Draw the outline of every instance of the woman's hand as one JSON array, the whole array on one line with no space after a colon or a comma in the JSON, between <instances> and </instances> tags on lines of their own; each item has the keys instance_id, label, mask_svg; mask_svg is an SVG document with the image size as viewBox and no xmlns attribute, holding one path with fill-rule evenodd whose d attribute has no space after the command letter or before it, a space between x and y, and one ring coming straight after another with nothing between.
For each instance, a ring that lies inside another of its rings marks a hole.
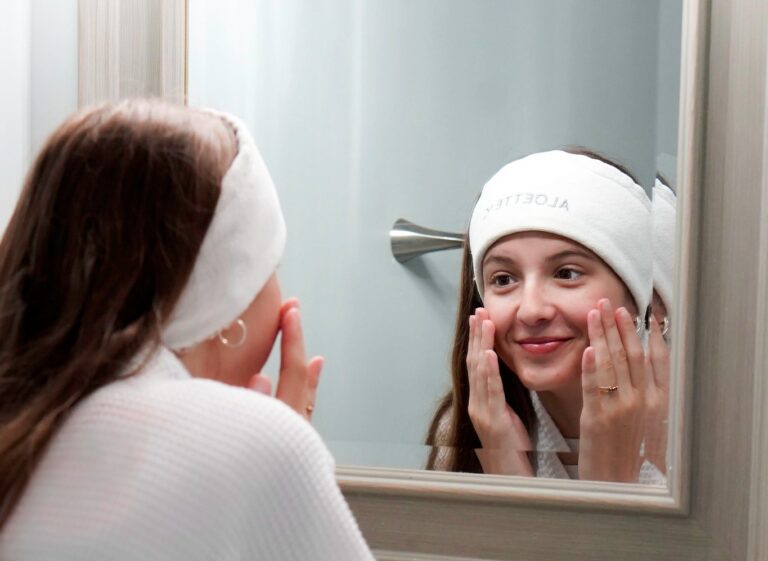
<instances>
[{"instance_id":1,"label":"woman's hand","mask_svg":"<svg viewBox=\"0 0 768 561\"><path fill-rule=\"evenodd\" d=\"M583 406L580 423L579 479L636 483L641 463L640 451L644 430L644 415L647 383L644 352L632 318L624 307L614 312L608 299L601 299L597 308L590 311L587 318L590 346L585 349L582 359Z\"/></svg>"},{"instance_id":2,"label":"woman's hand","mask_svg":"<svg viewBox=\"0 0 768 561\"><path fill-rule=\"evenodd\" d=\"M533 472L527 453L531 448L529 436L521 420L506 402L496 354L493 350L493 345L495 328L486 310L479 307L474 315L469 318L469 346L466 360L470 387L468 409L469 416L483 447L477 453L485 474L521 475L532 476Z\"/></svg>"},{"instance_id":3,"label":"woman's hand","mask_svg":"<svg viewBox=\"0 0 768 561\"><path fill-rule=\"evenodd\" d=\"M647 379L644 447L645 457L666 475L666 456L668 432L667 422L669 407L669 388L670 354L661 332L658 322L651 315L648 355L646 359Z\"/></svg>"},{"instance_id":4,"label":"woman's hand","mask_svg":"<svg viewBox=\"0 0 768 561\"><path fill-rule=\"evenodd\" d=\"M285 403L309 421L314 409L320 372L323 366L324 359L318 356L306 361L301 323L297 299L289 299L282 305L280 313L281 348L281 364L275 397ZM250 379L249 388L271 396L271 380L263 374L257 374Z\"/></svg>"}]
</instances>

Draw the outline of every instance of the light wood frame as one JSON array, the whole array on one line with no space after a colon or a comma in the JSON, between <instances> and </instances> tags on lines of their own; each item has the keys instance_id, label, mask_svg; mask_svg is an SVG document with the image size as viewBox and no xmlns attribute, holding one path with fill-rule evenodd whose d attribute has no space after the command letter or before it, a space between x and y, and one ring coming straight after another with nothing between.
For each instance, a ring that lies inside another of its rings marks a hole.
<instances>
[{"instance_id":1,"label":"light wood frame","mask_svg":"<svg viewBox=\"0 0 768 561\"><path fill-rule=\"evenodd\" d=\"M585 482L530 481L511 478L339 467L338 478L365 534L380 560L436 560L515 559L556 561L561 559L628 560L718 560L755 561L768 559L768 411L768 311L768 124L766 112L768 45L768 4L762 0L684 0L683 59L681 81L679 243L674 366L679 375L673 393L676 415L671 421L675 469L669 490ZM156 95L185 100L187 0L80 0L80 99L82 104L129 95Z\"/></svg>"}]
</instances>

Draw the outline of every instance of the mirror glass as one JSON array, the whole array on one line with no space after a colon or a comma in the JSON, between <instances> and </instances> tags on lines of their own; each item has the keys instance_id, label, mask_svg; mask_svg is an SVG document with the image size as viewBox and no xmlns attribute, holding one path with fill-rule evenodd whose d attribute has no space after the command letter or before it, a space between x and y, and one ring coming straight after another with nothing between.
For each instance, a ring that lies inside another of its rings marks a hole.
<instances>
[{"instance_id":1,"label":"mirror glass","mask_svg":"<svg viewBox=\"0 0 768 561\"><path fill-rule=\"evenodd\" d=\"M288 226L288 246L279 274L285 296L300 297L308 352L327 357L313 422L341 465L425 469L432 448L424 443L439 402L451 389L451 354L459 297L463 237L482 187L505 164L532 153L574 147L588 148L623 165L650 198L657 175L674 191L676 182L682 0L331 0L324 2L287 0L189 0L189 104L232 111L248 123L276 182ZM431 251L401 262L393 257L390 232L398 218L445 234L442 240L431 239ZM658 236L673 247L674 209L671 225ZM650 249L658 219L642 234ZM277 372L274 356L267 370ZM571 476L574 468L561 458Z\"/></svg>"}]
</instances>

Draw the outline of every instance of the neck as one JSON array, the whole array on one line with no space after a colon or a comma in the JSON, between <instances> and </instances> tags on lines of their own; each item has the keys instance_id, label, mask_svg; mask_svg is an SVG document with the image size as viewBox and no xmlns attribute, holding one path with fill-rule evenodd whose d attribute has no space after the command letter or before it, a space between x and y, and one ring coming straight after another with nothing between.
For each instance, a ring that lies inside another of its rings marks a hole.
<instances>
[{"instance_id":1,"label":"neck","mask_svg":"<svg viewBox=\"0 0 768 561\"><path fill-rule=\"evenodd\" d=\"M580 434L580 421L583 401L582 394L581 380L578 378L576 383L563 388L558 388L554 390L538 392L539 398L550 416L564 438L579 438Z\"/></svg>"},{"instance_id":2,"label":"neck","mask_svg":"<svg viewBox=\"0 0 768 561\"><path fill-rule=\"evenodd\" d=\"M210 341L205 341L195 346L175 353L190 375L197 378L201 378L218 379L219 367L214 347Z\"/></svg>"}]
</instances>

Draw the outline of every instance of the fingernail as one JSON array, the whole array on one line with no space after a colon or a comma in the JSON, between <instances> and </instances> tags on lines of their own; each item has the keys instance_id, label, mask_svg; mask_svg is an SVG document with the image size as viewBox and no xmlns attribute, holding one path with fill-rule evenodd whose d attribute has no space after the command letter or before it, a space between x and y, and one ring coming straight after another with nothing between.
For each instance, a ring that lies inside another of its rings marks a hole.
<instances>
[{"instance_id":1,"label":"fingernail","mask_svg":"<svg viewBox=\"0 0 768 561\"><path fill-rule=\"evenodd\" d=\"M631 320L630 315L628 311L625 307L621 307L617 310L619 314L619 315L622 320Z\"/></svg>"}]
</instances>

